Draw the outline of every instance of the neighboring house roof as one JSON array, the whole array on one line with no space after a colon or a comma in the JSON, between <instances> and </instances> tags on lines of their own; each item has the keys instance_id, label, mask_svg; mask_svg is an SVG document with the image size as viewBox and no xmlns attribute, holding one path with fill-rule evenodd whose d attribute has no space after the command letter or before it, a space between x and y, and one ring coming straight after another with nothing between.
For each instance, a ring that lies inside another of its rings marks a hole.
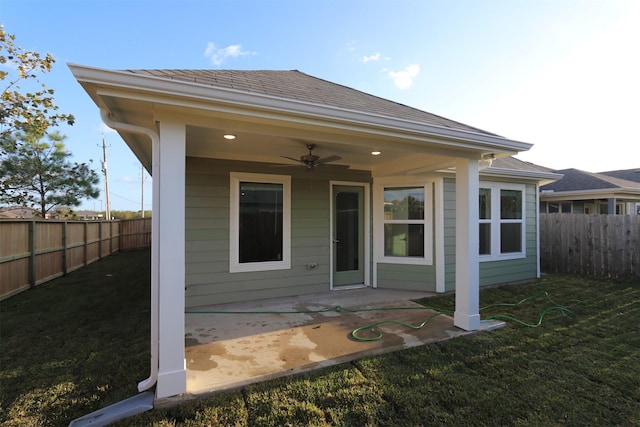
<instances>
[{"instance_id":1,"label":"neighboring house roof","mask_svg":"<svg viewBox=\"0 0 640 427\"><path fill-rule=\"evenodd\" d=\"M294 70L289 71L271 70L179 70L161 69L159 70L125 70L131 73L231 89L257 94L335 107L347 110L353 110L445 127L495 136L497 135L433 114L322 79Z\"/></svg>"},{"instance_id":2,"label":"neighboring house roof","mask_svg":"<svg viewBox=\"0 0 640 427\"><path fill-rule=\"evenodd\" d=\"M83 210L79 211L74 212L77 217L82 218L100 218L104 215L103 214L99 212L87 210Z\"/></svg>"},{"instance_id":3,"label":"neighboring house roof","mask_svg":"<svg viewBox=\"0 0 640 427\"><path fill-rule=\"evenodd\" d=\"M550 190L556 192L610 189L636 189L640 190L640 182L635 182L626 180L603 174L588 172L576 169L566 169L564 170L557 170L556 172L562 174L563 178L555 182L542 186L541 191Z\"/></svg>"},{"instance_id":4,"label":"neighboring house roof","mask_svg":"<svg viewBox=\"0 0 640 427\"><path fill-rule=\"evenodd\" d=\"M38 214L37 210L29 207L15 206L11 206L9 207L4 207L0 208L0 218L9 219L21 219L28 218L30 219L34 217Z\"/></svg>"},{"instance_id":5,"label":"neighboring house roof","mask_svg":"<svg viewBox=\"0 0 640 427\"><path fill-rule=\"evenodd\" d=\"M541 192L540 195L541 200L549 201L572 200L605 199L614 198L620 200L625 200L634 202L640 200L640 182L636 182L619 178L599 173L593 173L575 169L556 170L555 172L563 175L562 179L540 187Z\"/></svg>"},{"instance_id":6,"label":"neighboring house roof","mask_svg":"<svg viewBox=\"0 0 640 427\"><path fill-rule=\"evenodd\" d=\"M598 173L601 175L605 175L629 181L640 182L640 168L633 168L635 169L620 170L608 171Z\"/></svg>"}]
</instances>

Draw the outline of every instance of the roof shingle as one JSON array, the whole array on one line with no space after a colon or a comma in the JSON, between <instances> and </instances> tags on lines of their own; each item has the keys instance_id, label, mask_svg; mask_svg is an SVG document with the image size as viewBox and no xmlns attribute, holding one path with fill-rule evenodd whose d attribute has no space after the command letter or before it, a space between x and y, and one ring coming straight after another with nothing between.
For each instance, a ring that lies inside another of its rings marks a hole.
<instances>
[{"instance_id":1,"label":"roof shingle","mask_svg":"<svg viewBox=\"0 0 640 427\"><path fill-rule=\"evenodd\" d=\"M389 117L470 132L494 136L498 135L411 107L306 74L296 70L287 71L271 70L198 70L158 69L156 70L125 70L131 73L216 87L231 89L290 100L294 100Z\"/></svg>"},{"instance_id":2,"label":"roof shingle","mask_svg":"<svg viewBox=\"0 0 640 427\"><path fill-rule=\"evenodd\" d=\"M640 183L626 180L602 174L588 172L576 169L567 169L554 171L565 176L563 178L553 183L542 186L540 190L553 190L554 192L565 191L596 190L601 189L610 189L629 188L640 189Z\"/></svg>"}]
</instances>

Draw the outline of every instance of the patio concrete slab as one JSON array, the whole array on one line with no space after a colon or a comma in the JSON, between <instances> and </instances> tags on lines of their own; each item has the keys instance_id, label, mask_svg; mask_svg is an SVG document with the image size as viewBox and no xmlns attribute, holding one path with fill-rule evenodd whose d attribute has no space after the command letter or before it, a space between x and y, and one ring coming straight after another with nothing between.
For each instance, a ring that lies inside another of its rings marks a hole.
<instances>
[{"instance_id":1,"label":"patio concrete slab","mask_svg":"<svg viewBox=\"0 0 640 427\"><path fill-rule=\"evenodd\" d=\"M352 330L377 322L388 320L398 321L417 326L437 313L411 301L433 295L432 293L362 288L335 291L292 298L282 298L195 308L187 311L186 332L187 394L192 397L239 387L252 383L341 363L359 358L426 344L469 333L454 326L452 317L439 315L428 321L424 327L415 330L395 323L385 323L377 327L383 337L376 341L360 341L353 338ZM367 329L357 336L365 338L376 336Z\"/></svg>"}]
</instances>

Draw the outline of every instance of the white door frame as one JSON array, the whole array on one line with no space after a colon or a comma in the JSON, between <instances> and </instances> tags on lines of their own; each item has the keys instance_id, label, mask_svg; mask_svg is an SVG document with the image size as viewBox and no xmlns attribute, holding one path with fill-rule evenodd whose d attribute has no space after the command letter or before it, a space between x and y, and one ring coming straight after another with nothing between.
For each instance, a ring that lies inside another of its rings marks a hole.
<instances>
[{"instance_id":1,"label":"white door frame","mask_svg":"<svg viewBox=\"0 0 640 427\"><path fill-rule=\"evenodd\" d=\"M330 197L330 223L329 228L330 266L329 272L330 280L330 290L334 290L334 253L335 249L333 244L334 238L334 186L351 186L363 188L364 198L363 204L364 208L364 234L363 243L364 263L363 267L364 271L364 283L360 285L340 286L335 289L351 289L370 285L371 257L371 230L370 207L370 184L365 182L337 181L329 181L330 187L329 195Z\"/></svg>"}]
</instances>

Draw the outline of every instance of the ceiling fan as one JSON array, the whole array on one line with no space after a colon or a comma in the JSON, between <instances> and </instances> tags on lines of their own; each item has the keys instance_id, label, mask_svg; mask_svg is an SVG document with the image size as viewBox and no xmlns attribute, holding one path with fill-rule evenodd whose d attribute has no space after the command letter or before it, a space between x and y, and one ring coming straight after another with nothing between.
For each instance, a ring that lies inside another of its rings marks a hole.
<instances>
[{"instance_id":1,"label":"ceiling fan","mask_svg":"<svg viewBox=\"0 0 640 427\"><path fill-rule=\"evenodd\" d=\"M292 157L286 156L280 156L283 158L294 161L298 163L297 165L285 165L288 166L303 166L309 169L312 169L319 166L326 166L342 168L349 168L349 165L334 165L328 163L343 159L339 156L335 155L323 158L320 157L312 153L316 146L315 144L306 144L307 149L310 150L308 154L303 155L298 159Z\"/></svg>"}]
</instances>

